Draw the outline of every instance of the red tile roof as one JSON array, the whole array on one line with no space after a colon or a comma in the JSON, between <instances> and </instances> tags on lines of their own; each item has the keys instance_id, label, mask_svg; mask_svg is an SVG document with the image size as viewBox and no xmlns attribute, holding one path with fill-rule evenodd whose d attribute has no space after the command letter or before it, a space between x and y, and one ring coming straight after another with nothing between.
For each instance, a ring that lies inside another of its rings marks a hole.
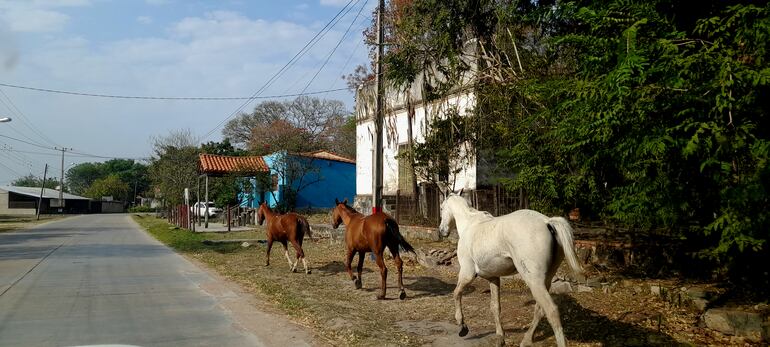
<instances>
[{"instance_id":1,"label":"red tile roof","mask_svg":"<svg viewBox=\"0 0 770 347\"><path fill-rule=\"evenodd\" d=\"M317 150L317 151L298 153L299 155L309 157L328 160L336 161L355 164L355 160L344 157L329 151L323 150Z\"/></svg>"},{"instance_id":2,"label":"red tile roof","mask_svg":"<svg viewBox=\"0 0 770 347\"><path fill-rule=\"evenodd\" d=\"M261 156L228 156L205 154L199 154L199 169L201 173L214 174L243 173L250 173L269 172L269 169L264 160Z\"/></svg>"}]
</instances>

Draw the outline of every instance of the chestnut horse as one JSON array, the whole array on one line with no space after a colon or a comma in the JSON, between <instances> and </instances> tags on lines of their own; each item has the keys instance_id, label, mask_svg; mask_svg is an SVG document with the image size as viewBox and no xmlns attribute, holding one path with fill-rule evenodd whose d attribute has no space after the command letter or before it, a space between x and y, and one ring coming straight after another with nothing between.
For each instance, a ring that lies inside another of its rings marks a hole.
<instances>
[{"instance_id":1,"label":"chestnut horse","mask_svg":"<svg viewBox=\"0 0 770 347\"><path fill-rule=\"evenodd\" d=\"M406 296L402 280L402 267L403 263L399 253L400 246L406 251L414 253L414 249L400 234L397 222L386 213L379 212L366 217L347 205L347 198L342 203L335 199L336 205L332 212L332 225L336 230L341 222L346 226L345 239L347 247L346 269L350 277L354 282L356 289L361 289L362 285L361 279L364 259L367 252L373 252L376 258L376 263L380 269L381 279L381 293L376 298L381 300L385 298L386 290L387 269L384 262L384 249L387 247L393 256L398 272L398 284L400 291L399 299L404 300ZM357 279L352 272L351 263L356 253L358 253Z\"/></svg>"},{"instance_id":2,"label":"chestnut horse","mask_svg":"<svg viewBox=\"0 0 770 347\"><path fill-rule=\"evenodd\" d=\"M302 245L305 233L312 238L312 231L305 217L293 212L281 215L272 211L264 201L260 205L257 216L258 224L262 225L265 220L267 220L266 232L267 234L267 257L265 266L269 266L271 249L274 241L280 242L283 246L285 255L289 263L291 272L295 272L300 259L304 265L306 274L312 273L308 268ZM287 242L290 242L296 250L297 261L293 263L290 258L288 252Z\"/></svg>"}]
</instances>

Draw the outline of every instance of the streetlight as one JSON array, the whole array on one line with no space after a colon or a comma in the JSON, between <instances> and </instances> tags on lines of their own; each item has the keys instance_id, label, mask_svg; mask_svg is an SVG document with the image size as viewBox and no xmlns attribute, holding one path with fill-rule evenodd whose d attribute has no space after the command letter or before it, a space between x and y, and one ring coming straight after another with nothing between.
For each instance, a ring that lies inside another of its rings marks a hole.
<instances>
[{"instance_id":1,"label":"streetlight","mask_svg":"<svg viewBox=\"0 0 770 347\"><path fill-rule=\"evenodd\" d=\"M0 123L4 123L11 122L12 120L12 118L8 117L4 117L0 118Z\"/></svg>"}]
</instances>

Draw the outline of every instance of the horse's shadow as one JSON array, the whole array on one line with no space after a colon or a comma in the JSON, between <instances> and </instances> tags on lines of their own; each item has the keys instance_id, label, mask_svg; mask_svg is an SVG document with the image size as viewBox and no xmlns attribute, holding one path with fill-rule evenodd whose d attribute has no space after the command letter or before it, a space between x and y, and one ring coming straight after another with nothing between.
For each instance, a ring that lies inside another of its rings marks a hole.
<instances>
[{"instance_id":1,"label":"horse's shadow","mask_svg":"<svg viewBox=\"0 0 770 347\"><path fill-rule=\"evenodd\" d=\"M455 288L455 284L446 282L434 277L421 276L415 277L405 278L404 287L408 290L417 294L410 295L412 298L429 297L443 296L451 294ZM467 285L464 290L464 294L468 294L472 293L477 289L472 285ZM406 280L412 280L409 282Z\"/></svg>"},{"instance_id":2,"label":"horse's shadow","mask_svg":"<svg viewBox=\"0 0 770 347\"><path fill-rule=\"evenodd\" d=\"M336 275L342 273L348 273L345 269L344 263L340 261L332 261L317 268L317 271L321 273L325 276L329 276ZM366 267L363 267L362 274L374 272ZM355 275L356 273L355 264L353 264L353 271Z\"/></svg>"},{"instance_id":3,"label":"horse's shadow","mask_svg":"<svg viewBox=\"0 0 770 347\"><path fill-rule=\"evenodd\" d=\"M605 346L688 346L679 342L671 336L661 331L645 328L629 323L613 320L595 311L586 308L577 303L573 297L565 295L553 295L559 309L565 334L568 340L592 343L598 342ZM535 342L543 340L553 335L553 331L545 318L540 321L540 323L533 338ZM525 333L528 327L513 329L510 332L519 333Z\"/></svg>"}]
</instances>

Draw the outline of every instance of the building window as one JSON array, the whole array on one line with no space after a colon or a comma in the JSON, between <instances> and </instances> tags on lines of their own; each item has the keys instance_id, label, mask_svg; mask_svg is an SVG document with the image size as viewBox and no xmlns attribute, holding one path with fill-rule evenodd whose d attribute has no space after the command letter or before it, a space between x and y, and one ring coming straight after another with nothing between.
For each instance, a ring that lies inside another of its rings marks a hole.
<instances>
[{"instance_id":1,"label":"building window","mask_svg":"<svg viewBox=\"0 0 770 347\"><path fill-rule=\"evenodd\" d=\"M410 196L414 194L414 172L412 169L412 162L410 156L408 144L402 144L398 146L398 188L401 194Z\"/></svg>"}]
</instances>

